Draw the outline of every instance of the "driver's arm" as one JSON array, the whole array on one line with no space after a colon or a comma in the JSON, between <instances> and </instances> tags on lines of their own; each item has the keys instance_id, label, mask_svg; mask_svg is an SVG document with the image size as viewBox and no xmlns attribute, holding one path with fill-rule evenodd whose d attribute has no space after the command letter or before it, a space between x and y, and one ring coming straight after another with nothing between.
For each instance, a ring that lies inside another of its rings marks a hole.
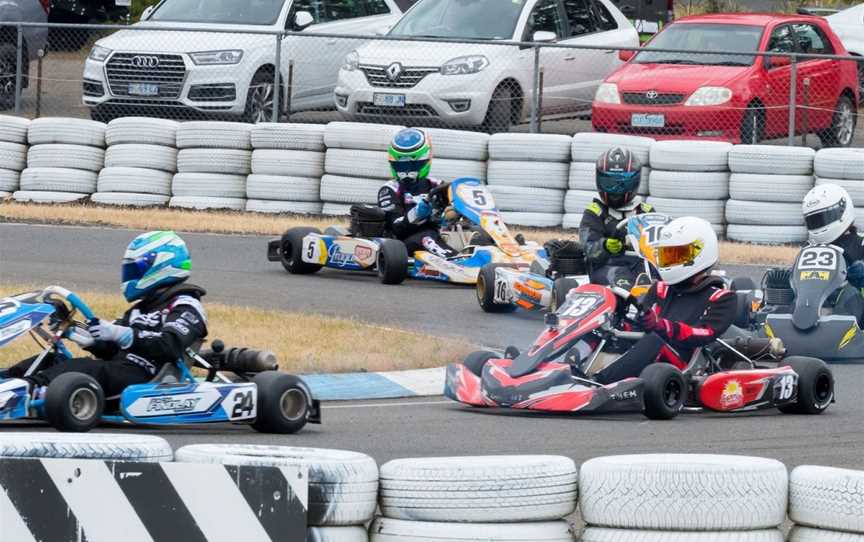
<instances>
[{"instance_id":1,"label":"driver's arm","mask_svg":"<svg viewBox=\"0 0 864 542\"><path fill-rule=\"evenodd\" d=\"M715 288L709 298L702 316L695 322L674 321L662 318L663 314L659 314L662 324L657 326L656 331L665 339L687 348L694 348L706 345L714 341L727 331L734 321L737 309L737 301L734 292L725 289ZM653 305L655 311L659 310L657 305Z\"/></svg>"},{"instance_id":2,"label":"driver's arm","mask_svg":"<svg viewBox=\"0 0 864 542\"><path fill-rule=\"evenodd\" d=\"M207 336L206 315L199 300L189 296L179 296L171 306L160 331L151 331L134 329L134 338L129 352L140 356L157 364L171 363L181 358L186 349Z\"/></svg>"},{"instance_id":3,"label":"driver's arm","mask_svg":"<svg viewBox=\"0 0 864 542\"><path fill-rule=\"evenodd\" d=\"M600 215L599 206L592 202L583 213L579 230L579 239L583 245L586 257L589 263L595 266L605 265L608 261L611 254L605 248L604 226Z\"/></svg>"}]
</instances>

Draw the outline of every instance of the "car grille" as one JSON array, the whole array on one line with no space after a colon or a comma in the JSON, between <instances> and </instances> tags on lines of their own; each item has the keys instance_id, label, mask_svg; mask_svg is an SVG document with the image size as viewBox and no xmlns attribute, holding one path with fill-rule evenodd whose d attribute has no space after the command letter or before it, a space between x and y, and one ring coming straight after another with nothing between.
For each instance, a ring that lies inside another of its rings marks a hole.
<instances>
[{"instance_id":1,"label":"car grille","mask_svg":"<svg viewBox=\"0 0 864 542\"><path fill-rule=\"evenodd\" d=\"M377 106L370 102L357 102L357 112L362 115L388 116L401 117L438 117L436 111L430 106L423 104L409 104L403 107Z\"/></svg>"},{"instance_id":2,"label":"car grille","mask_svg":"<svg viewBox=\"0 0 864 542\"><path fill-rule=\"evenodd\" d=\"M394 81L387 73L387 66L363 65L359 67L365 75L369 84L375 87L390 88L411 88L415 86L426 76L430 74L439 72L439 68L429 67L405 67Z\"/></svg>"},{"instance_id":3,"label":"car grille","mask_svg":"<svg viewBox=\"0 0 864 542\"><path fill-rule=\"evenodd\" d=\"M667 105L675 105L681 103L684 98L684 94L670 93L653 93L649 96L649 92L623 92L623 103L635 105L656 105L660 106Z\"/></svg>"},{"instance_id":4,"label":"car grille","mask_svg":"<svg viewBox=\"0 0 864 542\"><path fill-rule=\"evenodd\" d=\"M681 125L670 125L660 128L634 127L625 123L618 123L617 128L617 132L622 133L636 135L661 135L665 136L680 135L685 134L685 126Z\"/></svg>"},{"instance_id":5,"label":"car grille","mask_svg":"<svg viewBox=\"0 0 864 542\"><path fill-rule=\"evenodd\" d=\"M115 96L130 96L143 99L179 99L182 90L186 72L184 61L180 55L125 53L115 53L109 60L106 66L106 73L110 91ZM158 95L150 96L137 96L129 92L130 83L143 84L153 84L158 85ZM145 58L146 68L136 64L136 57Z\"/></svg>"}]
</instances>

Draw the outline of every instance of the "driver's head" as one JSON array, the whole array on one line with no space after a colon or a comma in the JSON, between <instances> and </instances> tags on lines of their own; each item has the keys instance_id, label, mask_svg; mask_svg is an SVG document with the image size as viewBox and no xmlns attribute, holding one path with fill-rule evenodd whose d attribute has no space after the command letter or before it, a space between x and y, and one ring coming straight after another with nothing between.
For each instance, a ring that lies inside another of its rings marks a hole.
<instances>
[{"instance_id":1,"label":"driver's head","mask_svg":"<svg viewBox=\"0 0 864 542\"><path fill-rule=\"evenodd\" d=\"M628 149L620 147L614 147L601 155L596 164L596 186L601 200L607 205L613 208L623 207L633 199L640 185L642 164Z\"/></svg>"},{"instance_id":2,"label":"driver's head","mask_svg":"<svg viewBox=\"0 0 864 542\"><path fill-rule=\"evenodd\" d=\"M401 186L409 189L416 181L426 178L430 174L432 152L430 139L423 131L413 128L408 128L400 131L395 135L388 149L388 157L391 169L391 173Z\"/></svg>"},{"instance_id":3,"label":"driver's head","mask_svg":"<svg viewBox=\"0 0 864 542\"><path fill-rule=\"evenodd\" d=\"M834 184L821 184L816 186L807 193L802 203L802 211L809 236L810 242L816 244L829 244L834 242L850 229L854 221L855 215L853 202L846 189Z\"/></svg>"},{"instance_id":4,"label":"driver's head","mask_svg":"<svg viewBox=\"0 0 864 542\"><path fill-rule=\"evenodd\" d=\"M671 285L683 283L707 271L716 264L719 258L719 248L716 234L710 223L701 218L693 217L683 217L674 220L667 225L663 226L659 234L659 239L654 245L657 268L662 280Z\"/></svg>"},{"instance_id":5,"label":"driver's head","mask_svg":"<svg viewBox=\"0 0 864 542\"><path fill-rule=\"evenodd\" d=\"M123 257L122 270L122 284L124 297L130 302L141 299L157 290L186 280L190 276L191 261L188 249L184 241L173 231L154 231L139 235L129 244Z\"/></svg>"}]
</instances>

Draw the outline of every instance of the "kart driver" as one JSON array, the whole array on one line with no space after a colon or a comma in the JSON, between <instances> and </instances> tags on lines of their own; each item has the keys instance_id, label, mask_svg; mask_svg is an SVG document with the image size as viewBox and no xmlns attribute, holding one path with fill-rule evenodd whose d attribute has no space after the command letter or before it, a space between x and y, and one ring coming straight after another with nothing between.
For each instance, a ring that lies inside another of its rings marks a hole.
<instances>
[{"instance_id":1,"label":"kart driver","mask_svg":"<svg viewBox=\"0 0 864 542\"><path fill-rule=\"evenodd\" d=\"M596 184L598 195L588 206L582 216L579 231L579 236L584 248L590 271L591 283L613 285L627 289L631 288L642 266L640 258L624 255L625 246L624 239L625 233L617 227L621 221L634 215L653 212L652 206L644 202L636 193L640 184L642 164L628 149L615 147L602 154L596 163Z\"/></svg>"},{"instance_id":2,"label":"kart driver","mask_svg":"<svg viewBox=\"0 0 864 542\"><path fill-rule=\"evenodd\" d=\"M186 282L190 274L191 260L186 244L175 232L156 231L138 235L127 247L122 264L122 289L127 302L136 302L118 321L94 320L86 332L70 338L94 356L68 360L49 354L42 362L38 371L29 376L23 376L35 358L26 359L4 372L0 372L0 377L24 378L30 382L33 397L41 397L47 385L61 373L78 372L88 374L100 383L107 398L119 396L127 386L149 382L164 364L175 362L183 356L185 349L202 340L207 334L206 314L200 300L206 293L203 289Z\"/></svg>"},{"instance_id":3,"label":"kart driver","mask_svg":"<svg viewBox=\"0 0 864 542\"><path fill-rule=\"evenodd\" d=\"M647 333L613 364L594 375L595 380L603 384L613 383L629 377L636 377L652 362L669 362L681 370L687 366L696 348L709 344L724 333L734 321L737 305L735 294L724 288L723 279L710 274L711 268L717 263L719 256L717 237L711 225L701 218L684 217L672 221L661 230L660 239L655 245L660 281L654 283L642 303L643 310L639 317L639 325Z\"/></svg>"},{"instance_id":4,"label":"kart driver","mask_svg":"<svg viewBox=\"0 0 864 542\"><path fill-rule=\"evenodd\" d=\"M444 258L452 257L459 253L444 242L438 230L438 224L431 219L433 209L427 195L444 182L429 177L432 155L431 142L423 131L409 127L397 133L390 144L388 151L391 172L394 179L385 184L380 190L378 196L379 207L386 212L386 219L389 229L396 238L404 242L409 254L423 250Z\"/></svg>"},{"instance_id":5,"label":"kart driver","mask_svg":"<svg viewBox=\"0 0 864 542\"><path fill-rule=\"evenodd\" d=\"M860 325L864 319L864 301L862 297L864 286L864 237L858 231L854 224L855 212L852 199L845 189L835 184L823 184L815 187L808 192L801 204L810 244L832 244L842 249L847 268L847 286L840 289L829 300L839 312L856 316Z\"/></svg>"}]
</instances>

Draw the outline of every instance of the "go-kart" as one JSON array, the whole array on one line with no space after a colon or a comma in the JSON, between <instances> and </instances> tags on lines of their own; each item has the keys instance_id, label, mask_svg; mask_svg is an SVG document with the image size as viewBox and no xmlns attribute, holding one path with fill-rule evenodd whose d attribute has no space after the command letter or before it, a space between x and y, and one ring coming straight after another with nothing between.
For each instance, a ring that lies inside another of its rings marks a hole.
<instances>
[{"instance_id":1,"label":"go-kart","mask_svg":"<svg viewBox=\"0 0 864 542\"><path fill-rule=\"evenodd\" d=\"M831 245L811 245L801 249L791 269L773 269L768 271L763 279L763 305L755 315L755 328L761 336L781 338L789 352L804 356L818 356L830 362L864 362L864 335L855 316L847 314L839 314L836 309L838 290L846 286L847 269L842 249Z\"/></svg>"},{"instance_id":2,"label":"go-kart","mask_svg":"<svg viewBox=\"0 0 864 542\"><path fill-rule=\"evenodd\" d=\"M268 242L268 260L280 262L290 274L312 274L324 267L348 271L375 272L383 284L399 284L407 278L434 280L462 284L475 284L482 265L491 262L504 262L525 269L544 250L537 243L529 242L510 233L495 205L492 195L478 179L464 177L438 187L428 194L434 211L431 221L440 221L443 225L441 233L446 242L460 253L456 257L445 258L428 251L418 251L410 256L401 241L389 238L384 213L379 208L371 206L352 206L351 229L330 227L322 234L317 228L299 227L288 229L283 236Z\"/></svg>"},{"instance_id":3,"label":"go-kart","mask_svg":"<svg viewBox=\"0 0 864 542\"><path fill-rule=\"evenodd\" d=\"M224 422L249 424L258 431L272 433L295 433L309 423L320 423L320 405L301 378L279 372L273 353L237 348L225 348L221 341L214 341L211 350L187 350L186 355L172 364L165 364L148 383L127 386L119 397L106 397L99 383L89 375L75 372L64 373L52 380L43 396L33 399L25 379L9 378L0 380L0 420L43 419L59 430L81 432L90 430L101 422L153 425L179 425ZM52 286L43 290L0 299L0 347L29 332L43 348L27 370L27 375L35 373L49 353L68 359L73 358L64 341L73 341L87 335L85 323L75 318L79 312L87 323L95 319L93 312L79 296L60 286ZM204 381L196 380L191 371L193 366L207 370ZM222 371L232 372L237 378L229 379Z\"/></svg>"},{"instance_id":4,"label":"go-kart","mask_svg":"<svg viewBox=\"0 0 864 542\"><path fill-rule=\"evenodd\" d=\"M643 412L650 419L673 419L684 407L722 412L737 412L777 407L783 413L820 414L834 401L834 380L830 369L820 359L800 357L785 358L781 340L748 337L732 340L720 340L696 351L688 365L680 369L668 363L653 363L645 368L639 377L604 385L591 378L599 371L620 359L635 341L647 336L643 332L627 330L630 309L635 301L625 289L588 284L570 291L564 304L555 312L546 314L546 328L526 352L508 346L504 357L489 351L473 352L461 362L448 365L444 393L453 400L476 407L502 407L550 412L573 413Z\"/></svg>"},{"instance_id":5,"label":"go-kart","mask_svg":"<svg viewBox=\"0 0 864 542\"><path fill-rule=\"evenodd\" d=\"M582 245L575 241L556 241L545 244L545 257L536 258L528 270L506 263L489 263L482 267L477 281L476 294L479 305L486 312L511 312L518 308L529 311L556 310L563 302L568 292L572 289L590 282L590 269ZM632 289L635 296L645 292L650 285L652 252L648 246L657 238L660 228L672 221L669 216L658 213L647 213L623 219L618 225L627 248L623 259L642 262L643 266L642 280L632 281L632 262L625 267L611 266L607 284L617 282L616 277L623 278Z\"/></svg>"}]
</instances>

